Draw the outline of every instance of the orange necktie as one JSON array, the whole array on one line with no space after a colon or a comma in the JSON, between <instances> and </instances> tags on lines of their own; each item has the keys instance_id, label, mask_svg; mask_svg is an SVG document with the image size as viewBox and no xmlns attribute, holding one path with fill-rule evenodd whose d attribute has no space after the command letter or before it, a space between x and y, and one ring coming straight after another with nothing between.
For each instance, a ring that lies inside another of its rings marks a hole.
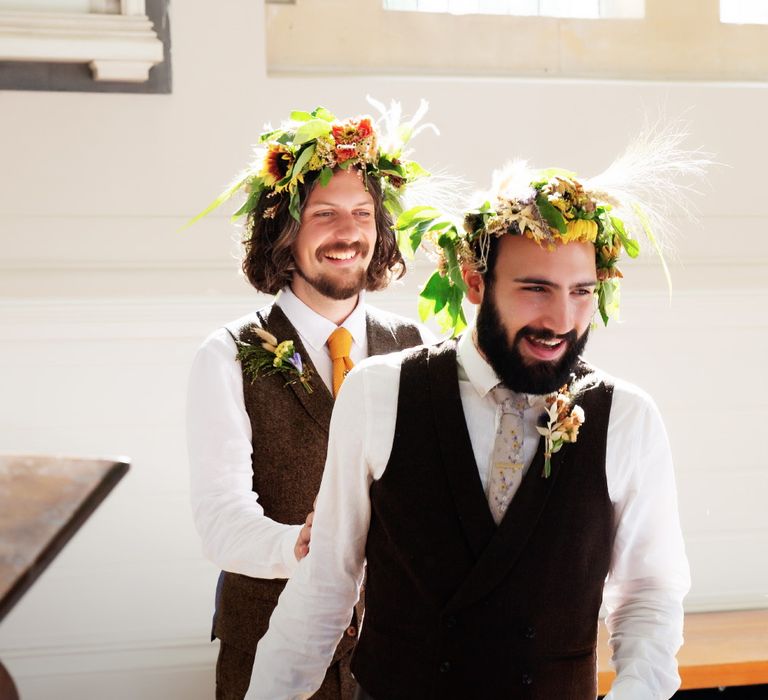
<instances>
[{"instance_id":1,"label":"orange necktie","mask_svg":"<svg viewBox=\"0 0 768 700\"><path fill-rule=\"evenodd\" d=\"M332 361L333 377L333 396L336 397L346 374L354 365L350 357L350 353L352 342L352 337L348 330L343 327L338 327L328 338L327 343Z\"/></svg>"}]
</instances>

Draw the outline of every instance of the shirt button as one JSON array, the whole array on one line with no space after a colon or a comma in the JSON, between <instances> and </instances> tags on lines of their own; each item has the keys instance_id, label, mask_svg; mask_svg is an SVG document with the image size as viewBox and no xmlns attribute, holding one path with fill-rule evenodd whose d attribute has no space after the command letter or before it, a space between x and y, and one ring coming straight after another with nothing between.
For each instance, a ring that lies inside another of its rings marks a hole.
<instances>
[{"instance_id":1,"label":"shirt button","mask_svg":"<svg viewBox=\"0 0 768 700\"><path fill-rule=\"evenodd\" d=\"M450 616L445 619L445 624L446 628L451 629L455 627L457 623L457 621L455 617L454 616Z\"/></svg>"},{"instance_id":2,"label":"shirt button","mask_svg":"<svg viewBox=\"0 0 768 700\"><path fill-rule=\"evenodd\" d=\"M521 679L522 684L528 686L532 684L533 682L533 678L527 673L523 673Z\"/></svg>"},{"instance_id":3,"label":"shirt button","mask_svg":"<svg viewBox=\"0 0 768 700\"><path fill-rule=\"evenodd\" d=\"M524 631L524 636L525 638L530 640L535 638L535 631L533 627L526 627Z\"/></svg>"},{"instance_id":4,"label":"shirt button","mask_svg":"<svg viewBox=\"0 0 768 700\"><path fill-rule=\"evenodd\" d=\"M450 671L451 665L449 661L444 661L440 664L439 669L441 673L446 673Z\"/></svg>"},{"instance_id":5,"label":"shirt button","mask_svg":"<svg viewBox=\"0 0 768 700\"><path fill-rule=\"evenodd\" d=\"M353 637L357 636L357 627L353 625L352 625L347 628L345 632L348 636Z\"/></svg>"}]
</instances>

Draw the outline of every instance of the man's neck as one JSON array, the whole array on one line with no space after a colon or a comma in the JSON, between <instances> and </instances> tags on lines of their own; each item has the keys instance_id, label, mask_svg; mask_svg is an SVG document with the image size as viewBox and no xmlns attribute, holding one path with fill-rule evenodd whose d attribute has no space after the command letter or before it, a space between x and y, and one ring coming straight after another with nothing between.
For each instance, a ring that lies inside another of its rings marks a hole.
<instances>
[{"instance_id":1,"label":"man's neck","mask_svg":"<svg viewBox=\"0 0 768 700\"><path fill-rule=\"evenodd\" d=\"M339 300L325 296L309 285L294 282L290 286L294 295L308 307L318 314L329 320L338 326L354 311L358 303L359 295L355 295L351 298Z\"/></svg>"}]
</instances>

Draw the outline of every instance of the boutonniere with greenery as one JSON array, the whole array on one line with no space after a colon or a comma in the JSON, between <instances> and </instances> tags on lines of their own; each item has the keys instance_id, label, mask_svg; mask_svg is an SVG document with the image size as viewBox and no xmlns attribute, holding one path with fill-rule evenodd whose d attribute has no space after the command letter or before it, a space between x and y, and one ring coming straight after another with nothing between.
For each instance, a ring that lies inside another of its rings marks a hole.
<instances>
[{"instance_id":1,"label":"boutonniere with greenery","mask_svg":"<svg viewBox=\"0 0 768 700\"><path fill-rule=\"evenodd\" d=\"M235 339L238 351L237 358L241 363L246 376L252 381L259 377L282 374L286 380L285 386L299 382L308 393L312 393L313 389L310 382L312 370L304 366L300 355L295 349L293 339L280 342L270 333L261 328L255 328L254 332L262 342L257 344L247 342L241 339Z\"/></svg>"},{"instance_id":2,"label":"boutonniere with greenery","mask_svg":"<svg viewBox=\"0 0 768 700\"><path fill-rule=\"evenodd\" d=\"M560 450L565 443L575 443L578 437L579 428L583 425L585 418L583 409L574 403L567 385L564 385L560 390L544 397L545 409L539 420L537 431L544 437L545 443L543 477L548 478L551 473L551 456Z\"/></svg>"}]
</instances>

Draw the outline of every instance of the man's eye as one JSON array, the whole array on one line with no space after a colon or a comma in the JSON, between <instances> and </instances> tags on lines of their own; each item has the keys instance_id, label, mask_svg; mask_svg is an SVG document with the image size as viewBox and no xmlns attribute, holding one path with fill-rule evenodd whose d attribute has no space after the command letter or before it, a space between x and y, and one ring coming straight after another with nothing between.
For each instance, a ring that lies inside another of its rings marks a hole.
<instances>
[{"instance_id":1,"label":"man's eye","mask_svg":"<svg viewBox=\"0 0 768 700\"><path fill-rule=\"evenodd\" d=\"M524 291L537 292L541 292L545 291L545 287L541 286L527 286L522 288Z\"/></svg>"},{"instance_id":2,"label":"man's eye","mask_svg":"<svg viewBox=\"0 0 768 700\"><path fill-rule=\"evenodd\" d=\"M327 218L333 215L333 211L320 211L315 213L315 217Z\"/></svg>"},{"instance_id":3,"label":"man's eye","mask_svg":"<svg viewBox=\"0 0 768 700\"><path fill-rule=\"evenodd\" d=\"M368 218L372 216L372 212L365 210L361 210L357 212L356 211L356 216L364 218Z\"/></svg>"},{"instance_id":4,"label":"man's eye","mask_svg":"<svg viewBox=\"0 0 768 700\"><path fill-rule=\"evenodd\" d=\"M593 290L588 288L581 288L583 289L578 289L574 290L574 294L578 296L590 296L593 294Z\"/></svg>"}]
</instances>

